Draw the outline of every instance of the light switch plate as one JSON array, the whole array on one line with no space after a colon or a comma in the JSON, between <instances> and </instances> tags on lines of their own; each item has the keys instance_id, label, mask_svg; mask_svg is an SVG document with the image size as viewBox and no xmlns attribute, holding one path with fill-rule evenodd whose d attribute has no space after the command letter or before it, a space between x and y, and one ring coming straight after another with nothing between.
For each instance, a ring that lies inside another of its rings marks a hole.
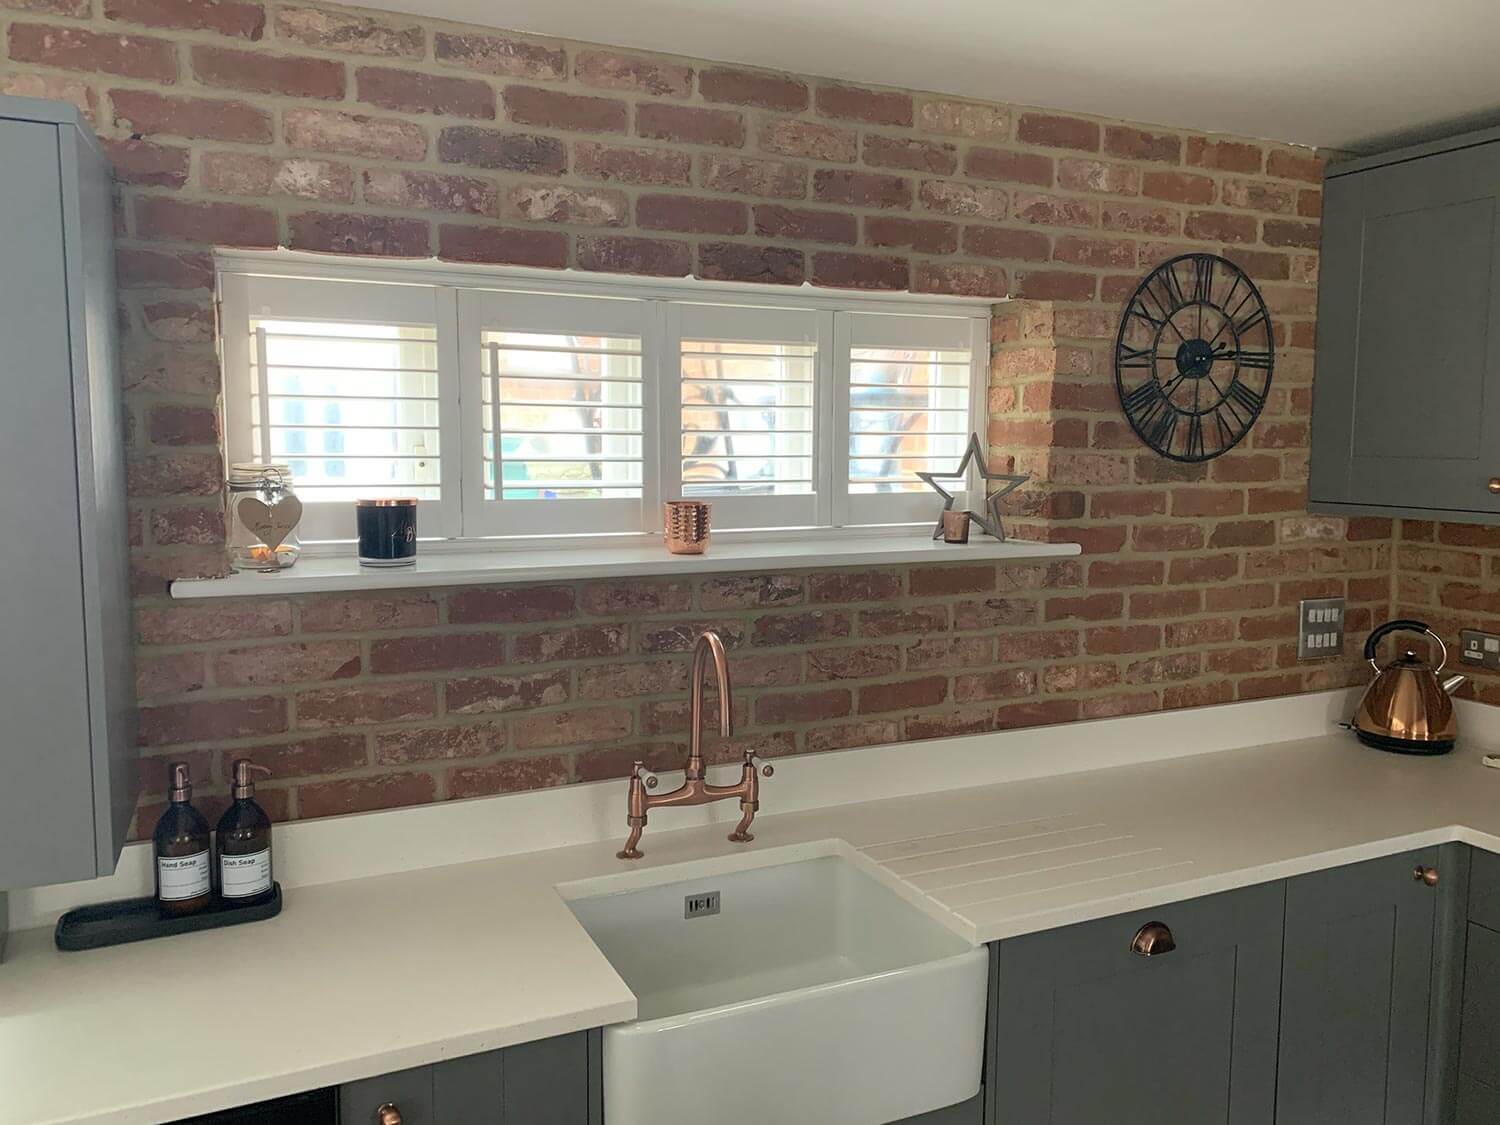
<instances>
[{"instance_id":1,"label":"light switch plate","mask_svg":"<svg viewBox=\"0 0 1500 1125\"><path fill-rule=\"evenodd\" d=\"M1465 629L1460 631L1460 648L1459 657L1460 663L1471 666L1477 666L1500 670L1500 635L1475 630Z\"/></svg>"},{"instance_id":2,"label":"light switch plate","mask_svg":"<svg viewBox=\"0 0 1500 1125\"><path fill-rule=\"evenodd\" d=\"M1298 647L1297 656L1299 661L1315 660L1341 655L1343 651L1344 638L1345 600L1342 596L1329 598L1305 599L1299 603Z\"/></svg>"}]
</instances>

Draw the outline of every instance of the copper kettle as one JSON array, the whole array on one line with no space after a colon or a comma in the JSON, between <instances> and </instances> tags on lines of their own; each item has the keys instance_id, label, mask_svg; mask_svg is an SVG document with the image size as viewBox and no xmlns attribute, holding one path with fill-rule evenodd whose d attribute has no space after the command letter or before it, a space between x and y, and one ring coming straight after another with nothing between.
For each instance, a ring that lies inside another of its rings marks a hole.
<instances>
[{"instance_id":1,"label":"copper kettle","mask_svg":"<svg viewBox=\"0 0 1500 1125\"><path fill-rule=\"evenodd\" d=\"M1447 661L1447 650L1440 637L1421 621L1398 619L1382 624L1369 635L1362 652L1377 674L1365 691L1351 725L1361 741L1376 748L1400 753L1434 755L1446 753L1454 747L1458 723L1450 695L1466 679L1462 674L1442 680L1438 676ZM1441 655L1436 669L1409 649L1383 668L1375 659L1377 645L1385 636L1398 631L1421 632L1435 640Z\"/></svg>"}]
</instances>

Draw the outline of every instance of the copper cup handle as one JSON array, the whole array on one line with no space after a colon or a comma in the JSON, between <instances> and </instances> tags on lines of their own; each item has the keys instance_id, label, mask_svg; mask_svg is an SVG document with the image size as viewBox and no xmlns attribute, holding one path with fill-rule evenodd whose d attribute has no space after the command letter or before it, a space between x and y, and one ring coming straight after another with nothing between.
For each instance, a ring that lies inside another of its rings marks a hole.
<instances>
[{"instance_id":1,"label":"copper cup handle","mask_svg":"<svg viewBox=\"0 0 1500 1125\"><path fill-rule=\"evenodd\" d=\"M1439 882L1439 872L1437 868L1418 864L1413 870L1413 878L1429 887L1436 887Z\"/></svg>"},{"instance_id":2,"label":"copper cup handle","mask_svg":"<svg viewBox=\"0 0 1500 1125\"><path fill-rule=\"evenodd\" d=\"M376 1109L376 1119L377 1125L402 1125L402 1115L397 1105L393 1103L384 1103Z\"/></svg>"},{"instance_id":3,"label":"copper cup handle","mask_svg":"<svg viewBox=\"0 0 1500 1125\"><path fill-rule=\"evenodd\" d=\"M1145 957L1150 957L1168 953L1177 948L1171 931L1167 925L1158 921L1152 921L1141 926L1132 939L1130 947L1132 952Z\"/></svg>"}]
</instances>

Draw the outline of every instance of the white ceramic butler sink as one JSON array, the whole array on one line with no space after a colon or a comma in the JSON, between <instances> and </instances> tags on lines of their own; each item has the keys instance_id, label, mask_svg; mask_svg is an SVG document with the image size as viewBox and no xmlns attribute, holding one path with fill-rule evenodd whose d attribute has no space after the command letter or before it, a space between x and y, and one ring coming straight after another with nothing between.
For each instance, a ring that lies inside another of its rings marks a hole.
<instances>
[{"instance_id":1,"label":"white ceramic butler sink","mask_svg":"<svg viewBox=\"0 0 1500 1125\"><path fill-rule=\"evenodd\" d=\"M685 865L623 877L626 888L609 893L610 878L561 888L574 913L638 999L638 1019L603 1031L605 1125L878 1125L963 1101L980 1090L988 957L882 881L865 859L837 840L820 844L741 857L732 872Z\"/></svg>"}]
</instances>

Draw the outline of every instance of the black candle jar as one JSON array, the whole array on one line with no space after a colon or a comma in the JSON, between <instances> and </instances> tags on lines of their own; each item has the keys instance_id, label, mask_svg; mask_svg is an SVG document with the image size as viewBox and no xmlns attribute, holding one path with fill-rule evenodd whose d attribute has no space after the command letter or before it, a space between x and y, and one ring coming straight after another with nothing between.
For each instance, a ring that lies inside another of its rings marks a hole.
<instances>
[{"instance_id":1,"label":"black candle jar","mask_svg":"<svg viewBox=\"0 0 1500 1125\"><path fill-rule=\"evenodd\" d=\"M408 498L356 500L358 559L361 566L386 567L413 565L416 560L416 520L417 500Z\"/></svg>"}]
</instances>

